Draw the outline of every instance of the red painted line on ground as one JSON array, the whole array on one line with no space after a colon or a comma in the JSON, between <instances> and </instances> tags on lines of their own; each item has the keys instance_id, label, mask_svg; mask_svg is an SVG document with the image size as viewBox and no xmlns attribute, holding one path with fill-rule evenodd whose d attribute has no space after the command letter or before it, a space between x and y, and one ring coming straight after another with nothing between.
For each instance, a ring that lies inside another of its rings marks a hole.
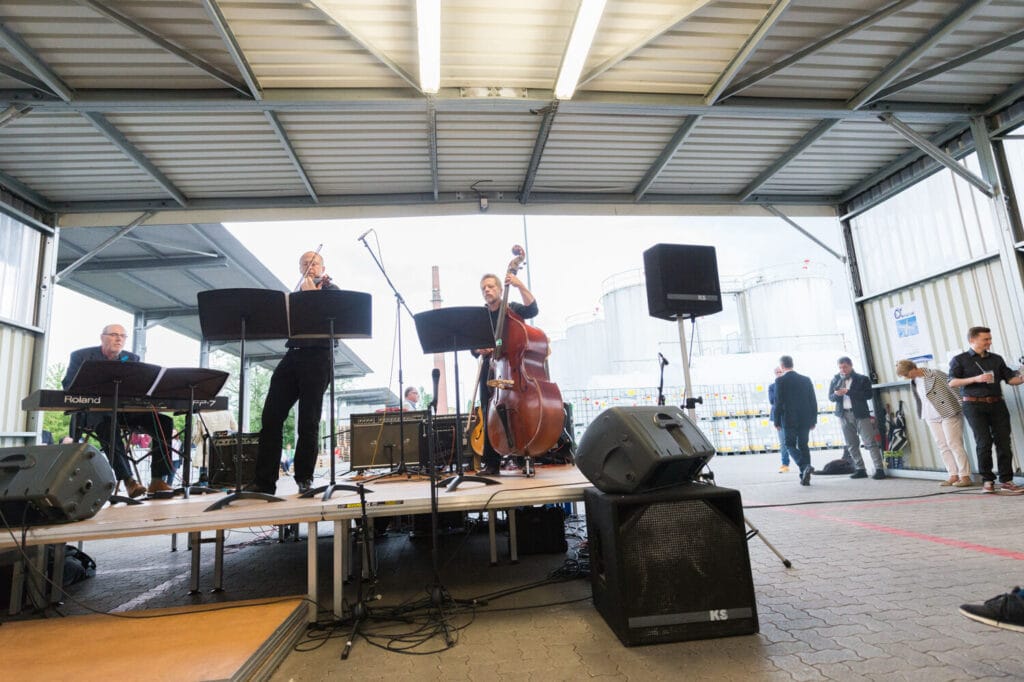
<instances>
[{"instance_id":1,"label":"red painted line on ground","mask_svg":"<svg viewBox=\"0 0 1024 682\"><path fill-rule=\"evenodd\" d=\"M818 519L827 520L885 533L971 551L1024 561L1024 552L1019 552L941 537L877 524L838 517L826 514L820 514L809 510L793 509L784 509L784 511Z\"/></svg>"}]
</instances>

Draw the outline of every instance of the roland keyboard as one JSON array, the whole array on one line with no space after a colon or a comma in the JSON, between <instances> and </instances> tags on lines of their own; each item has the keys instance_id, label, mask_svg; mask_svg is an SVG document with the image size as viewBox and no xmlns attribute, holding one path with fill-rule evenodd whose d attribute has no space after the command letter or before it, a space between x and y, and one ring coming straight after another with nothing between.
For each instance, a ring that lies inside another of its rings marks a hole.
<instances>
[{"instance_id":1,"label":"roland keyboard","mask_svg":"<svg viewBox=\"0 0 1024 682\"><path fill-rule=\"evenodd\" d=\"M22 409L26 411L109 411L113 409L113 396L80 395L71 394L58 390L44 389L35 391L22 400ZM185 398L164 399L142 396L144 397L120 397L118 403L118 412L148 412L154 410L161 412L184 412L189 410L189 400ZM226 410L228 406L227 396L218 396L212 399L196 399L193 404L195 412Z\"/></svg>"}]
</instances>

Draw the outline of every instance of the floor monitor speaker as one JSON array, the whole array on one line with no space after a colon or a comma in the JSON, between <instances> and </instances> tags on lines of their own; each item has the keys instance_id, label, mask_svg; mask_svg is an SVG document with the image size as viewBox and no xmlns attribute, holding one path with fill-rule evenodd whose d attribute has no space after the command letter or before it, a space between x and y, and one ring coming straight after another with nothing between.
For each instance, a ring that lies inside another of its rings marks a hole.
<instances>
[{"instance_id":1,"label":"floor monitor speaker","mask_svg":"<svg viewBox=\"0 0 1024 682\"><path fill-rule=\"evenodd\" d=\"M668 244L656 244L643 253L649 313L651 316L669 320L679 318L696 317L720 312L723 308L715 248L711 246Z\"/></svg>"},{"instance_id":2,"label":"floor monitor speaker","mask_svg":"<svg viewBox=\"0 0 1024 682\"><path fill-rule=\"evenodd\" d=\"M591 558L591 581L595 607L625 646L630 646L758 633L759 627L740 494L735 490L693 483L651 493L614 496L589 487L585 492L586 517Z\"/></svg>"},{"instance_id":3,"label":"floor monitor speaker","mask_svg":"<svg viewBox=\"0 0 1024 682\"><path fill-rule=\"evenodd\" d=\"M608 408L590 424L580 440L576 455L576 463L582 473L600 490L611 493L633 493L693 481L715 453L714 447L695 424L677 406L632 406Z\"/></svg>"},{"instance_id":4,"label":"floor monitor speaker","mask_svg":"<svg viewBox=\"0 0 1024 682\"><path fill-rule=\"evenodd\" d=\"M93 517L109 499L115 489L116 481L112 468L105 457L91 445L83 443L27 446L0 449L0 504L7 524L13 527L78 521Z\"/></svg>"}]
</instances>

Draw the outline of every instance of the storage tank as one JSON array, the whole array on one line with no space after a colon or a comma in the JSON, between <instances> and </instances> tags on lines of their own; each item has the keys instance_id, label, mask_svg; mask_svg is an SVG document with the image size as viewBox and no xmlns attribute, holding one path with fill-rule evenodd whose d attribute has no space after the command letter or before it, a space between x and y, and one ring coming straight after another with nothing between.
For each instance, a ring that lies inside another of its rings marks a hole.
<instances>
[{"instance_id":1,"label":"storage tank","mask_svg":"<svg viewBox=\"0 0 1024 682\"><path fill-rule=\"evenodd\" d=\"M829 348L841 342L835 312L832 281L827 275L823 264L804 261L799 263L782 265L760 270L744 278L742 307L747 318L754 351L792 351Z\"/></svg>"},{"instance_id":2,"label":"storage tank","mask_svg":"<svg viewBox=\"0 0 1024 682\"><path fill-rule=\"evenodd\" d=\"M606 374L612 372L608 359L605 319L598 311L576 314L566 319L567 327L564 338L552 342L552 351L549 361L549 372L553 381L562 386L577 388L586 387L589 378L595 374Z\"/></svg>"},{"instance_id":3,"label":"storage tank","mask_svg":"<svg viewBox=\"0 0 1024 682\"><path fill-rule=\"evenodd\" d=\"M678 349L678 329L675 323L651 317L648 312L646 289L641 270L630 270L605 279L602 306L605 314L607 339L608 373L618 374L651 371L655 364L658 352L664 352L667 347Z\"/></svg>"}]
</instances>

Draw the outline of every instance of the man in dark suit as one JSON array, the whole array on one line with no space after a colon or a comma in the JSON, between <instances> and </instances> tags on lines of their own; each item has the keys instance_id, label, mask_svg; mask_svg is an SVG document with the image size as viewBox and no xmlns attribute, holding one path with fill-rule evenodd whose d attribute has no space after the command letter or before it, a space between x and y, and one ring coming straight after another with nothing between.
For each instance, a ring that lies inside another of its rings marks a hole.
<instances>
[{"instance_id":1,"label":"man in dark suit","mask_svg":"<svg viewBox=\"0 0 1024 682\"><path fill-rule=\"evenodd\" d=\"M791 356L785 355L780 358L780 367L783 374L775 380L775 403L774 424L781 432L781 439L799 470L799 478L801 485L809 485L813 469L811 465L808 442L810 431L816 426L818 407L813 385L808 377L796 373L793 369L793 360Z\"/></svg>"},{"instance_id":2,"label":"man in dark suit","mask_svg":"<svg viewBox=\"0 0 1024 682\"><path fill-rule=\"evenodd\" d=\"M847 446L853 461L855 471L850 478L866 478L867 474L860 450L861 445L870 452L874 467L873 479L880 480L886 478L881 450L879 445L878 432L871 418L868 402L872 397L872 385L869 377L854 372L851 358L843 356L837 360L839 371L833 378L829 388L829 399L836 403L835 414L839 419Z\"/></svg>"},{"instance_id":3,"label":"man in dark suit","mask_svg":"<svg viewBox=\"0 0 1024 682\"><path fill-rule=\"evenodd\" d=\"M168 443L173 431L173 420L165 414L133 413L119 413L118 420L121 425L151 435L153 440L151 463L151 483L147 491L152 493L173 489L162 479L170 473L170 459ZM117 479L125 482L127 494L133 499L146 493L147 487L134 480L123 442L119 438L112 448L108 446L111 423L109 414L87 413L77 429L72 423L72 432L75 437L82 428L87 428L95 432L102 448L107 454ZM62 381L63 388L67 390L84 362L91 360L105 360L125 362L139 362L139 356L123 349L127 336L124 326L115 324L105 326L100 336L101 346L78 349L71 354L67 371Z\"/></svg>"}]
</instances>

